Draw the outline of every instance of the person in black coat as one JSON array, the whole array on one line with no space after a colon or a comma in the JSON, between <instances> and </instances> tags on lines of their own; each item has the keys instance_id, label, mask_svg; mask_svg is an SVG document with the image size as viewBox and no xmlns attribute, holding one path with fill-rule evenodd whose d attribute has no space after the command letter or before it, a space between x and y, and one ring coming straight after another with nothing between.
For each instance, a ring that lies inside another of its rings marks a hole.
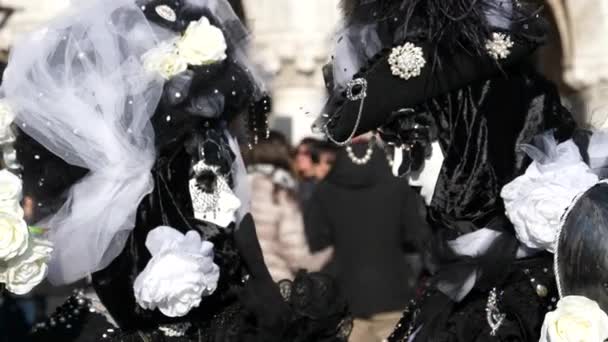
<instances>
[{"instance_id":1,"label":"person in black coat","mask_svg":"<svg viewBox=\"0 0 608 342\"><path fill-rule=\"evenodd\" d=\"M382 341L388 336L398 321L403 308L412 297L412 289L406 284L414 275L406 260L405 254L411 244L421 249L431 232L420 214L420 199L404 180L393 177L383 150L373 145L374 150L369 162L363 165L355 165L344 150L338 152L333 169L315 190L305 213L306 232L312 251L317 251L329 246L335 247L334 261L325 270L336 277L341 290L346 297L355 320L350 341ZM358 157L364 154L365 146L355 145L353 151Z\"/></svg>"}]
</instances>

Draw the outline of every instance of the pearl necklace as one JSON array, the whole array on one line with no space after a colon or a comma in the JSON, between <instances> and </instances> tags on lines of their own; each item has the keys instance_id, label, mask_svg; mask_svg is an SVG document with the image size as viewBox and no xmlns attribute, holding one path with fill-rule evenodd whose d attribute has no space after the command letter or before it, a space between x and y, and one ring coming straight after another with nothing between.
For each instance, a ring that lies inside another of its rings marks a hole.
<instances>
[{"instance_id":1,"label":"pearl necklace","mask_svg":"<svg viewBox=\"0 0 608 342\"><path fill-rule=\"evenodd\" d=\"M354 164L359 165L364 165L368 163L370 161L374 151L375 137L372 137L368 143L368 146L365 155L361 158L357 157L354 152L352 148L352 145L348 145L346 148L347 154L348 156Z\"/></svg>"}]
</instances>

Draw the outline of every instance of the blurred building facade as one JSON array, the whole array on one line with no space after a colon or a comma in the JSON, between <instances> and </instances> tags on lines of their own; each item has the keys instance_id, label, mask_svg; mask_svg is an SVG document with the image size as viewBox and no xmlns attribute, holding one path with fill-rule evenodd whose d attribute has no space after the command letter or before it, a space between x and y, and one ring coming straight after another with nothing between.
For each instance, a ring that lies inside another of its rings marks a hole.
<instances>
[{"instance_id":1,"label":"blurred building facade","mask_svg":"<svg viewBox=\"0 0 608 342\"><path fill-rule=\"evenodd\" d=\"M252 56L257 65L269 76L269 87L274 97L274 105L273 126L290 136L293 143L297 142L303 137L311 135L311 125L320 110L326 96L321 68L329 60L331 53L331 41L340 17L338 8L339 0L242 0L248 24L253 34L253 43Z\"/></svg>"},{"instance_id":2,"label":"blurred building facade","mask_svg":"<svg viewBox=\"0 0 608 342\"><path fill-rule=\"evenodd\" d=\"M32 30L39 26L41 22L43 22L53 17L66 8L69 4L71 0L0 0L0 6L6 8L12 8L14 12L7 21L5 25L0 31L0 49L7 50L12 44L14 40L24 33Z\"/></svg>"}]
</instances>

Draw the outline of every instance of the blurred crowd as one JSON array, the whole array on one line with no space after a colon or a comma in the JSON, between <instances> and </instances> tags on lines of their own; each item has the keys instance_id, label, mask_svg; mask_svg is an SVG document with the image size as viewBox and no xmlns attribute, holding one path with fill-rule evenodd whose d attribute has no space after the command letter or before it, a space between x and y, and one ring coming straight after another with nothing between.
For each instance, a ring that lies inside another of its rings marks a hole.
<instances>
[{"instance_id":1,"label":"blurred crowd","mask_svg":"<svg viewBox=\"0 0 608 342\"><path fill-rule=\"evenodd\" d=\"M245 149L245 160L248 167L252 195L251 210L266 263L275 281L292 278L301 270L328 273L335 278L355 319L350 341L382 341L391 331L400 318L402 309L413 296L413 291L421 270L420 251L424 250L430 232L423 218L422 201L405 180L393 177L391 170L391 155L371 137L361 139L348 151L329 142L307 137L293 148L284 136L277 132L271 132L268 139L259 143L250 150ZM368 161L357 163L357 156L363 156L372 151Z\"/></svg>"}]
</instances>

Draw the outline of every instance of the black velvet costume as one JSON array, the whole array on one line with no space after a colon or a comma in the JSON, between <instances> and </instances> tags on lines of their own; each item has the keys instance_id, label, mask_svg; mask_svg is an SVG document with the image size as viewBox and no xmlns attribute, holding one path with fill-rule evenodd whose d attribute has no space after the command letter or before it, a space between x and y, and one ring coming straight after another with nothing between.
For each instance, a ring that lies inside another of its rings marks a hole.
<instances>
[{"instance_id":1,"label":"black velvet costume","mask_svg":"<svg viewBox=\"0 0 608 342\"><path fill-rule=\"evenodd\" d=\"M400 175L419 170L431 152L431 142L438 141L444 158L427 215L435 236L428 242L430 278L421 283L422 295L409 305L389 341L442 342L538 341L544 314L554 308L558 299L550 254L521 250L512 225L506 217L500 193L504 185L523 173L531 161L517 146L530 142L534 136L552 129L560 142L572 136L575 126L570 114L561 104L556 87L533 71L526 58L544 39L544 23L539 9L529 6L523 1L499 0L411 0L344 0L347 30L336 42L349 38L359 59L364 61L360 69L352 72L354 79L364 79L367 88L348 86L353 94L365 93L362 99L356 100L334 82L335 67L325 68L327 85L332 94L317 125L336 140L344 142L352 131L356 134L378 129L381 136L390 144L402 147L403 162L397 170ZM392 73L388 60L393 48L406 42L420 48L426 63L419 74L403 80ZM483 252L477 252L474 257L458 255L447 243L467 234L485 229L500 233ZM492 58L485 45L494 32L509 36L513 44L504 59ZM360 28L371 24L381 42L381 50L370 56L367 33ZM504 319L493 332L491 314L504 315ZM496 294L497 305L487 312L491 292ZM463 290L471 274L476 274L471 291Z\"/></svg>"},{"instance_id":2,"label":"black velvet costume","mask_svg":"<svg viewBox=\"0 0 608 342\"><path fill-rule=\"evenodd\" d=\"M510 71L508 78L498 77L429 101L424 107L432 114L438 127L439 141L445 156L432 201L428 209L428 219L435 232L435 238L432 244L437 268L434 277L427 283L424 295L408 309L390 341L404 341L422 325L414 341L538 341L544 314L555 307L557 296L551 258L549 254L541 253L525 259L516 259L516 252L519 245L511 224L505 216L500 192L503 186L524 172L530 161L525 154L517 149L517 145L531 142L533 136L554 128L556 136L562 140L570 137L575 126L569 112L562 107L556 90L550 83L539 76L524 69ZM487 253L477 258L458 257L449 252L446 242L482 228L488 228L505 233L489 249ZM474 269L482 272L473 289L461 302L455 302L434 287L439 282L463 284L463 276ZM495 337L490 335L490 327L486 322L486 309L488 294L494 288L503 293L499 302L501 311L508 316Z\"/></svg>"}]
</instances>

